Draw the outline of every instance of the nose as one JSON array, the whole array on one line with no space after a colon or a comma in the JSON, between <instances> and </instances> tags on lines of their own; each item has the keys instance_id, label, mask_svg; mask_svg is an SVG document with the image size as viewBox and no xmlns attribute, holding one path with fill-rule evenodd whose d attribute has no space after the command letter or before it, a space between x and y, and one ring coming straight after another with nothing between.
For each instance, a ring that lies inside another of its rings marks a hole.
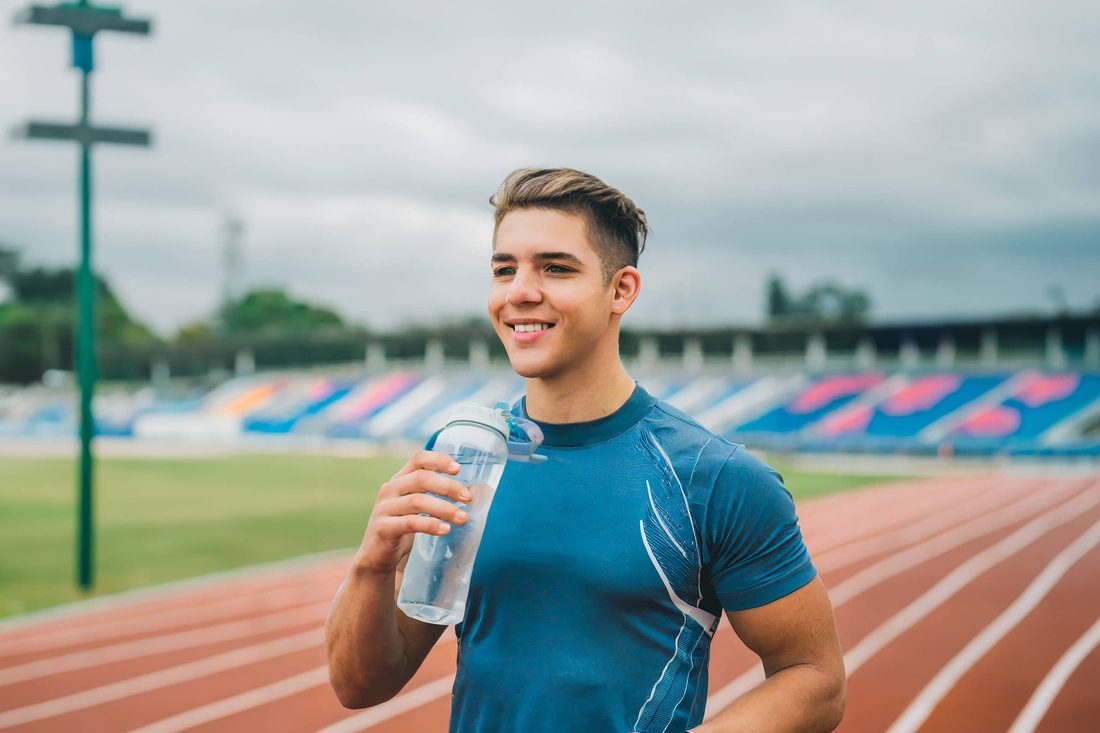
<instances>
[{"instance_id":1,"label":"nose","mask_svg":"<svg viewBox=\"0 0 1100 733\"><path fill-rule=\"evenodd\" d=\"M537 276L527 268L520 268L513 278L509 286L506 299L508 304L512 306L518 306L529 303L539 303L542 299Z\"/></svg>"}]
</instances>

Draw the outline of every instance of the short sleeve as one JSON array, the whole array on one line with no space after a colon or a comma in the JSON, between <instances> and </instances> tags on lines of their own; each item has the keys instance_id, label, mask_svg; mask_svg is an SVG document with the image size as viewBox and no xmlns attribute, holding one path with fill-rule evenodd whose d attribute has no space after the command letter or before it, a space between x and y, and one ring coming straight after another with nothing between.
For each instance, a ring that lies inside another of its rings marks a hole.
<instances>
[{"instance_id":1,"label":"short sleeve","mask_svg":"<svg viewBox=\"0 0 1100 733\"><path fill-rule=\"evenodd\" d=\"M705 529L710 552L709 579L723 609L727 611L743 610L768 604L791 593L809 583L817 574L803 541L792 496L786 489L779 474L743 448L738 448L728 459L718 475L709 502Z\"/></svg>"}]
</instances>

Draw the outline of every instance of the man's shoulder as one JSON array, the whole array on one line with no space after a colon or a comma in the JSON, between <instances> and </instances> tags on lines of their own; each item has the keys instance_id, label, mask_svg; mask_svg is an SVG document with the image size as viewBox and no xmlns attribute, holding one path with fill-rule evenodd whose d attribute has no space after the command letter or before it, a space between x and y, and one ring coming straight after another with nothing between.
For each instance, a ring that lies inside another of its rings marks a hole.
<instances>
[{"instance_id":1,"label":"man's shoulder","mask_svg":"<svg viewBox=\"0 0 1100 733\"><path fill-rule=\"evenodd\" d=\"M684 485L714 487L721 475L722 482L733 486L775 481L779 477L776 471L741 445L730 441L709 429L681 410L659 399L653 410L642 422L642 430L651 433L666 454Z\"/></svg>"},{"instance_id":2,"label":"man's shoulder","mask_svg":"<svg viewBox=\"0 0 1100 733\"><path fill-rule=\"evenodd\" d=\"M681 443L686 447L694 447L699 450L705 445L712 444L726 448L730 453L741 446L731 442L722 436L710 430L686 413L663 400L657 400L652 410L643 421L649 429L659 431L665 439Z\"/></svg>"},{"instance_id":3,"label":"man's shoulder","mask_svg":"<svg viewBox=\"0 0 1100 733\"><path fill-rule=\"evenodd\" d=\"M649 414L641 422L639 426L643 434L651 438L671 464L678 478L686 488L689 484L694 487L712 486L728 459L742 447L708 429L683 411L662 400L658 400Z\"/></svg>"}]
</instances>

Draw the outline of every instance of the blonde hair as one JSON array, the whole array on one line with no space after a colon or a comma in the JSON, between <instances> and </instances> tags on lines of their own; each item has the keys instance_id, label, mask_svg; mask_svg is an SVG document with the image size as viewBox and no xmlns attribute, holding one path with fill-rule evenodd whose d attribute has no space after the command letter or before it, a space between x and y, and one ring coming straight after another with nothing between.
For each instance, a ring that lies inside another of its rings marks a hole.
<instances>
[{"instance_id":1,"label":"blonde hair","mask_svg":"<svg viewBox=\"0 0 1100 733\"><path fill-rule=\"evenodd\" d=\"M490 201L495 209L495 232L507 213L523 209L547 209L580 216L585 220L589 241L600 256L602 273L608 282L620 268L637 265L639 255L644 249L649 230L644 211L621 192L589 174L569 168L519 169L508 175Z\"/></svg>"}]
</instances>

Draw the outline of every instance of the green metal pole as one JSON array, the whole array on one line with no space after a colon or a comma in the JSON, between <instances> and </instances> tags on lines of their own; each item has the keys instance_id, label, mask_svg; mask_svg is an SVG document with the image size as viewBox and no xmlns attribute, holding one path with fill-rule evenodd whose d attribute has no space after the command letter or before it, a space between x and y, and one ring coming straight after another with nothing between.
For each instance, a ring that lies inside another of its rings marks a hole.
<instances>
[{"instance_id":1,"label":"green metal pole","mask_svg":"<svg viewBox=\"0 0 1100 733\"><path fill-rule=\"evenodd\" d=\"M92 406L96 377L95 322L95 282L92 267L91 198L91 142L84 139L81 143L81 261L78 278L79 309L78 314L77 359L80 388L80 443L78 530L78 583L83 590L91 590L94 580L94 510L92 441L94 433ZM81 107L81 125L86 128L89 123L89 72L85 70L82 74Z\"/></svg>"}]
</instances>

